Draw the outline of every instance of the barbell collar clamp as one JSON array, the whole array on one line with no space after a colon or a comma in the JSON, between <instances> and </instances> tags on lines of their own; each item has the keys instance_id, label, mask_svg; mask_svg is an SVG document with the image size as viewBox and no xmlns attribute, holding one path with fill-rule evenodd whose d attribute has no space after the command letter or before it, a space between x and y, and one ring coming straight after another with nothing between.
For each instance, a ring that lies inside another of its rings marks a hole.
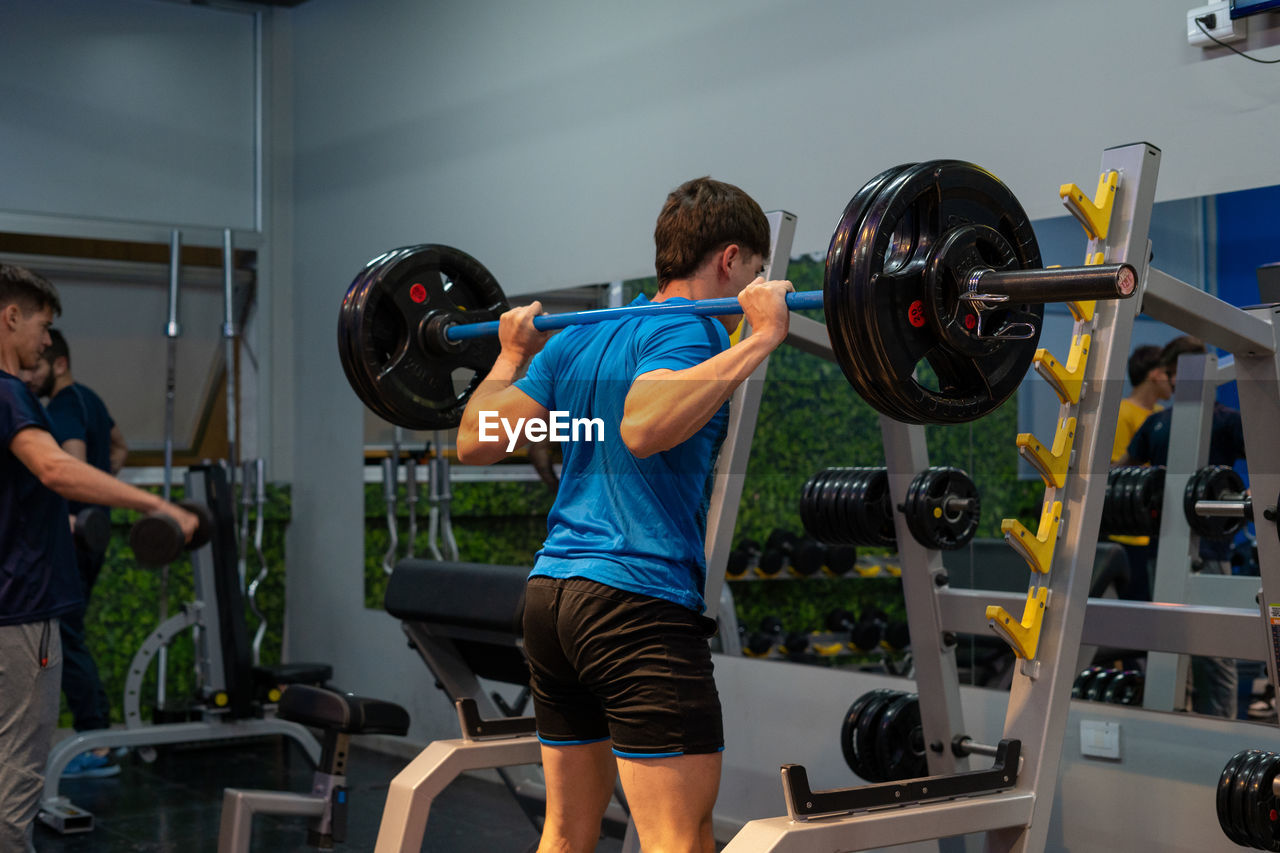
<instances>
[{"instance_id":1,"label":"barbell collar clamp","mask_svg":"<svg viewBox=\"0 0 1280 853\"><path fill-rule=\"evenodd\" d=\"M966 281L967 292L962 293L959 298L978 303L1009 302L1021 304L1041 304L1089 300L1129 298L1136 291L1137 277L1135 268L1128 264L1119 264L1033 269L1000 270L985 268L974 270Z\"/></svg>"},{"instance_id":2,"label":"barbell collar clamp","mask_svg":"<svg viewBox=\"0 0 1280 853\"><path fill-rule=\"evenodd\" d=\"M452 318L443 312L433 310L423 317L419 325L420 340L424 348L439 355L446 355L462 351L462 346L458 339L450 336L451 331L459 328L459 324ZM482 323L473 325L488 325Z\"/></svg>"}]
</instances>

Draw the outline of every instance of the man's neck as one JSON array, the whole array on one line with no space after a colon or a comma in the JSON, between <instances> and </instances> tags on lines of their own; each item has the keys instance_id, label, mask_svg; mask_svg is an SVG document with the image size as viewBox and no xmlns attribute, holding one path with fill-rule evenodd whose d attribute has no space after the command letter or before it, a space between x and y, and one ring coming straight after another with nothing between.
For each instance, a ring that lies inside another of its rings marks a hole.
<instances>
[{"instance_id":1,"label":"man's neck","mask_svg":"<svg viewBox=\"0 0 1280 853\"><path fill-rule=\"evenodd\" d=\"M59 377L55 378L54 384L50 394L50 399L64 389L74 384L74 380L70 372Z\"/></svg>"},{"instance_id":2,"label":"man's neck","mask_svg":"<svg viewBox=\"0 0 1280 853\"><path fill-rule=\"evenodd\" d=\"M16 352L6 345L7 341L2 337L0 337L0 370L16 376L21 369L21 364Z\"/></svg>"},{"instance_id":3,"label":"man's neck","mask_svg":"<svg viewBox=\"0 0 1280 853\"><path fill-rule=\"evenodd\" d=\"M1147 410L1153 410L1159 401L1156 390L1144 384L1134 389L1129 399L1136 404Z\"/></svg>"},{"instance_id":4,"label":"man's neck","mask_svg":"<svg viewBox=\"0 0 1280 853\"><path fill-rule=\"evenodd\" d=\"M715 283L707 281L703 278L695 276L690 278L684 279L671 280L658 292L652 301L658 302L673 298L684 298L693 301L697 301L709 299L715 297Z\"/></svg>"}]
</instances>

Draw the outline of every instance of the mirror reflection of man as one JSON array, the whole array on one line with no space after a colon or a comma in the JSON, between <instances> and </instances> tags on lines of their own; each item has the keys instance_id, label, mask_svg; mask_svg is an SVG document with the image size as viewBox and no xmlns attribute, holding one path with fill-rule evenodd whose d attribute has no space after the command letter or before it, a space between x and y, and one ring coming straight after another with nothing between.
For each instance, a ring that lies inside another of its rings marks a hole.
<instances>
[{"instance_id":1,"label":"mirror reflection of man","mask_svg":"<svg viewBox=\"0 0 1280 853\"><path fill-rule=\"evenodd\" d=\"M129 450L123 436L98 393L73 378L68 343L60 330L49 328L50 342L26 380L34 395L45 400L54 439L68 454L114 476L123 466ZM110 704L88 645L84 621L91 592L105 562L105 552L90 550L77 536L75 552L85 606L63 617L59 623L64 655L61 685L77 733L103 729L110 726ZM79 754L65 767L63 778L93 778L117 775L121 771L105 748ZM69 500L69 512L74 516L92 507L108 513L108 507Z\"/></svg>"}]
</instances>

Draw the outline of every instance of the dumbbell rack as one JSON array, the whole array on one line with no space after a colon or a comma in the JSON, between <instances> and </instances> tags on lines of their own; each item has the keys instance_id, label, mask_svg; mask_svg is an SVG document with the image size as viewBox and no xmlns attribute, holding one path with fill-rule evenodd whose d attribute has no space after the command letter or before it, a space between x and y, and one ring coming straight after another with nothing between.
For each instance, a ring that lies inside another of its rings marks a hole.
<instances>
[{"instance_id":1,"label":"dumbbell rack","mask_svg":"<svg viewBox=\"0 0 1280 853\"><path fill-rule=\"evenodd\" d=\"M801 767L782 768L788 816L748 822L725 851L864 850L938 838L942 849L963 849L959 835L983 832L989 851L1043 851L1057 788L1071 689L1083 640L1106 645L1267 660L1272 682L1276 681L1280 622L1280 542L1272 529L1257 536L1263 588L1261 612L1238 607L1088 600L1112 443L1135 316L1139 310L1234 352L1254 494L1280 494L1280 447L1265 434L1280 418L1280 380L1273 307L1242 311L1149 266L1148 233L1160 158L1157 148L1141 143L1106 150L1095 203L1073 187L1063 187L1064 198L1090 234L1089 263L1128 262L1138 271L1139 290L1133 299L1072 307L1077 319L1070 356L1061 364L1044 353L1036 367L1054 385L1062 402L1058 434L1050 446L1020 435L1019 451L1035 458L1046 481L1045 515L1034 534L1009 521L1001 528L1033 567L1028 596L948 588L940 554L913 541L900 514L896 521L925 744L947 744L964 729L955 656L955 634L983 634L1010 613L1018 613L1002 631L1020 657L1008 704L1001 743L1016 743L1022 757L1006 790L939 801L920 789L933 783L935 796L970 768L947 749L928 751L930 778L897 783L904 808L873 810L865 795L869 788L810 792ZM928 467L924 428L880 419L895 506L902 501L913 473ZM713 496L708 543L708 604L717 604L738 500L728 504L719 488ZM726 446L736 453L729 471L743 471L751 437L734 432L735 424L753 426L760 390L754 379L739 390ZM788 342L812 354L833 358L823 325L795 316ZM1165 519L1176 518L1168 502L1182 494L1172 481L1166 489ZM815 821L815 801L830 810ZM1215 604L1232 598L1219 592Z\"/></svg>"}]
</instances>

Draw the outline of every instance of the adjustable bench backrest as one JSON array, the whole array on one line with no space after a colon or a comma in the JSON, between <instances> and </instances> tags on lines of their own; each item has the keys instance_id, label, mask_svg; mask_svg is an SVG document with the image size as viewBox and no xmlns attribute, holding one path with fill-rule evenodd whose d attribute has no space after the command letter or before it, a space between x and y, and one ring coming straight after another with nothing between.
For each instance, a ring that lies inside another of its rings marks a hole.
<instances>
[{"instance_id":1,"label":"adjustable bench backrest","mask_svg":"<svg viewBox=\"0 0 1280 853\"><path fill-rule=\"evenodd\" d=\"M453 700L459 698L446 670L447 662L429 653L427 646L454 650L475 676L521 685L528 684L528 672L521 646L525 583L531 569L527 567L411 559L398 562L389 580L385 597L385 610L401 620L417 648Z\"/></svg>"}]
</instances>

